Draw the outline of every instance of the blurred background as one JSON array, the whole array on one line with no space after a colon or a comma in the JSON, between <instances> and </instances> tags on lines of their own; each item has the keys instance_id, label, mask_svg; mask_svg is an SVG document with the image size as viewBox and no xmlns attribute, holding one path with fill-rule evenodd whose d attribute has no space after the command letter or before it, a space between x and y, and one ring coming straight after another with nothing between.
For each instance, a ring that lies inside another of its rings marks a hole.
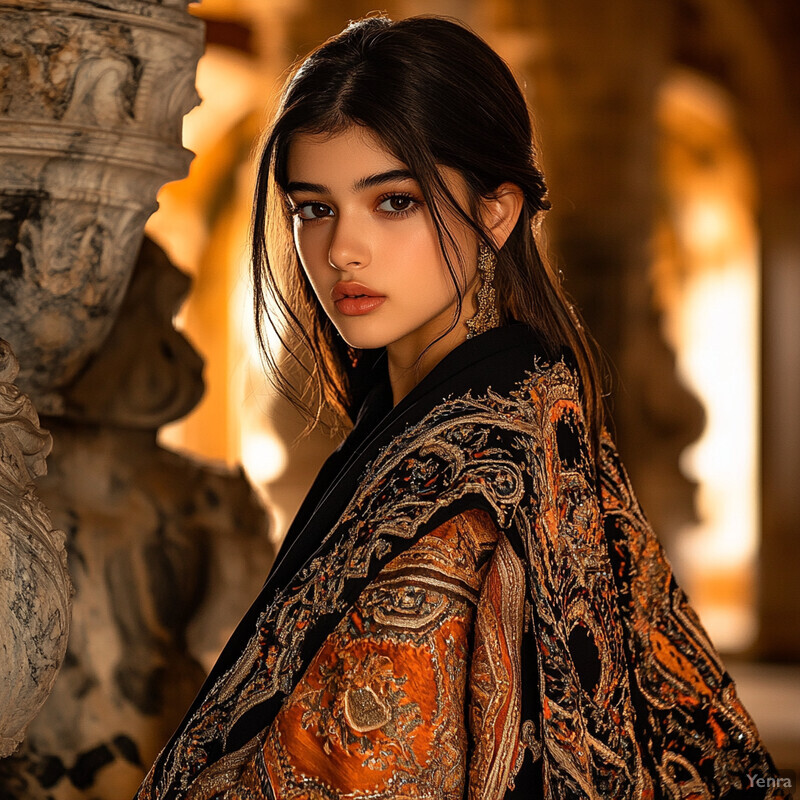
<instances>
[{"instance_id":1,"label":"blurred background","mask_svg":"<svg viewBox=\"0 0 800 800\"><path fill-rule=\"evenodd\" d=\"M729 666L780 767L798 767L800 746L800 595L795 584L800 571L800 312L800 5L794 0L618 0L595 3L573 0L394 0L379 7L395 19L422 13L456 17L486 39L511 65L532 107L553 209L546 224L550 254L608 359L610 405L620 448L645 511L665 544L679 579ZM205 358L206 397L188 417L161 430L162 444L200 457L242 464L271 509L273 542L278 543L318 466L336 443L320 432L301 438L304 422L265 383L252 329L247 245L255 150L289 67L318 43L377 6L356 0L321 3L304 0L206 0L190 9L207 24L207 45L196 76L202 103L184 119L184 145L197 154L187 179L164 186L146 231L194 281L177 322Z\"/></svg>"}]
</instances>

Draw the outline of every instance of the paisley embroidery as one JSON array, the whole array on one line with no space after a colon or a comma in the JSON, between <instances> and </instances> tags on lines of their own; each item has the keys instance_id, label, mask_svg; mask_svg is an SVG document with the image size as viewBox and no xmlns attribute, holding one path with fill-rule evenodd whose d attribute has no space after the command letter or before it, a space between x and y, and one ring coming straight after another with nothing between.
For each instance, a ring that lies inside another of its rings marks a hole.
<instances>
[{"instance_id":1,"label":"paisley embroidery","mask_svg":"<svg viewBox=\"0 0 800 800\"><path fill-rule=\"evenodd\" d=\"M441 525L387 565L324 644L267 732L263 756L274 792L278 797L294 797L310 775L337 798L369 797L373 800L407 797L463 798L467 744L466 696L467 668L476 599L488 565L482 557L494 547L498 532L485 512L468 512Z\"/></svg>"},{"instance_id":2,"label":"paisley embroidery","mask_svg":"<svg viewBox=\"0 0 800 800\"><path fill-rule=\"evenodd\" d=\"M525 594L525 576L523 566L506 539L502 538L497 546L491 569L487 575L478 607L475 641L470 668L470 721L474 750L469 767L469 800L492 800L503 797L517 767L518 758L526 743L520 741L522 676L519 650L523 633Z\"/></svg>"},{"instance_id":3,"label":"paisley embroidery","mask_svg":"<svg viewBox=\"0 0 800 800\"><path fill-rule=\"evenodd\" d=\"M511 392L466 393L445 400L392 440L371 461L345 511L298 574L258 615L249 641L232 667L220 675L143 785L139 798L205 796L212 777L218 797L241 797L245 784L254 797L270 797L274 781L292 780L291 753L271 725L288 707L310 664L321 664L330 648L345 647L341 626L378 618L358 605L359 597L381 596L382 624L396 629L398 637L429 636L440 618L437 602L473 604L481 590L434 568L422 594L419 570L411 590L392 596L405 568L414 568L415 549L451 510L484 509L524 565L526 592L522 649L537 662L521 678L522 712L499 711L480 693L515 685L513 664L488 679L489 659L477 651L474 719L479 727L494 718L496 742L512 743L511 753L475 750L476 780L488 780L499 798L505 782L524 788L538 778L549 798L672 798L763 797L763 790L749 789L748 775L775 776L774 768L698 620L673 580L667 560L639 509L610 438L604 435L597 475L588 453L577 380L569 362L537 359ZM375 660L337 685L342 706L326 706L321 695L309 696L306 723L334 751L361 759L359 769L380 773L388 755L373 743L391 721L402 740L437 736L437 725L414 725L409 683L396 650L387 662ZM429 781L429 797L439 797L448 777L428 771L413 743L392 751L398 781L414 773ZM329 776L309 775L302 796L343 797L341 759ZM456 648L438 673L458 682L471 654ZM263 719L262 741L234 742L238 722ZM466 770L464 744L442 749L441 769ZM514 651L500 640L519 624L502 619L494 653ZM325 691L323 675L312 691ZM261 744L273 747L269 761ZM535 706L536 718L524 714Z\"/></svg>"}]
</instances>

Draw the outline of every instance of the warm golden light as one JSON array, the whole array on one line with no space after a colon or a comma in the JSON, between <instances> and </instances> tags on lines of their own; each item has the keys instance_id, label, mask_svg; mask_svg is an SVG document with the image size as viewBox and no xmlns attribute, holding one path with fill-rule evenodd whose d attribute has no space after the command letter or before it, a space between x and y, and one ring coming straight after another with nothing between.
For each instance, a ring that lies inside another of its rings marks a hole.
<instances>
[{"instance_id":1,"label":"warm golden light","mask_svg":"<svg viewBox=\"0 0 800 800\"><path fill-rule=\"evenodd\" d=\"M676 352L678 371L703 404L707 422L701 438L684 452L681 466L686 475L698 483L698 524L684 532L678 547L678 568L691 599L717 646L730 652L744 649L755 639L755 621L753 575L758 543L757 447L759 318L759 277L752 182L749 165L723 97L713 86L691 75L680 72L664 87L659 114L663 132L662 164L666 198L655 281L664 316L665 331Z\"/></svg>"}]
</instances>

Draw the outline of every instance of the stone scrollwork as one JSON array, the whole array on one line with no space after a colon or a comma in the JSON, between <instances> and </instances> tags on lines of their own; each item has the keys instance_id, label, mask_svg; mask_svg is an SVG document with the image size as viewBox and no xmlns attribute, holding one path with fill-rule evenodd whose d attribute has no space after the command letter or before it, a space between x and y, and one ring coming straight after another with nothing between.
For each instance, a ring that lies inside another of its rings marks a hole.
<instances>
[{"instance_id":1,"label":"stone scrollwork","mask_svg":"<svg viewBox=\"0 0 800 800\"><path fill-rule=\"evenodd\" d=\"M13 384L19 368L8 344L0 338L0 617L3 621L0 637L0 758L10 755L22 740L28 724L36 715L49 695L66 652L69 625L71 585L67 570L64 533L53 529L48 513L34 491L33 480L46 472L45 459L52 445L50 434L39 427L37 415L28 397Z\"/></svg>"},{"instance_id":2,"label":"stone scrollwork","mask_svg":"<svg viewBox=\"0 0 800 800\"><path fill-rule=\"evenodd\" d=\"M184 336L173 327L172 320L189 290L190 279L169 261L165 252L145 236L126 296L121 305L114 325L101 349L89 362L75 381L61 392L64 407L61 418L77 422L137 429L154 430L189 413L201 399L204 389L202 360Z\"/></svg>"},{"instance_id":3,"label":"stone scrollwork","mask_svg":"<svg viewBox=\"0 0 800 800\"><path fill-rule=\"evenodd\" d=\"M0 351L0 796L38 800L114 800L132 796L157 752L172 732L204 679L205 672L261 584L273 557L267 514L241 470L201 463L158 446L158 427L189 412L203 394L202 360L171 323L190 282L151 241L142 245L143 227L162 184L185 176L192 155L181 144L182 117L196 104L195 65L203 50L203 23L186 12L187 0L0 0L0 332L19 360L19 373L6 345ZM67 575L63 533L55 532L30 483L40 474L37 491L57 527L65 530L70 571ZM56 442L43 475L51 437L38 427L35 404Z\"/></svg>"},{"instance_id":4,"label":"stone scrollwork","mask_svg":"<svg viewBox=\"0 0 800 800\"><path fill-rule=\"evenodd\" d=\"M118 800L134 794L152 760L176 726L205 678L205 672L261 585L273 557L266 512L240 469L201 463L157 445L157 428L188 413L203 395L202 359L171 322L189 288L189 280L155 243L145 238L126 294L108 337L72 383L62 389L63 414L45 418L56 445L37 489L57 526L66 530L74 594L68 652L48 700L28 727L23 743L10 758L0 759L0 798L19 797L28 800Z\"/></svg>"}]
</instances>

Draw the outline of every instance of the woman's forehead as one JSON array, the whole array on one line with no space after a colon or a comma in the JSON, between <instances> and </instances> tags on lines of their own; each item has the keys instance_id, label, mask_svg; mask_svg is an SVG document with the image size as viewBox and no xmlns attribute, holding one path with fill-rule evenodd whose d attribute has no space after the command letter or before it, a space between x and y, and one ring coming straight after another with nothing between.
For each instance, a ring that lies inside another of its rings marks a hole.
<instances>
[{"instance_id":1,"label":"woman's forehead","mask_svg":"<svg viewBox=\"0 0 800 800\"><path fill-rule=\"evenodd\" d=\"M287 179L289 184L304 183L322 183L340 186L361 184L372 175L391 172L402 173L411 178L409 167L389 150L375 133L360 126L352 126L339 133L300 133L295 136L289 146L287 158Z\"/></svg>"},{"instance_id":2,"label":"woman's forehead","mask_svg":"<svg viewBox=\"0 0 800 800\"><path fill-rule=\"evenodd\" d=\"M318 184L355 185L377 174L395 172L401 177L418 180L414 166L406 163L392 151L375 131L365 126L354 124L339 131L301 131L293 136L288 148L286 171L288 184ZM440 182L460 200L466 197L466 182L458 170L439 164L436 178L428 183Z\"/></svg>"}]
</instances>

